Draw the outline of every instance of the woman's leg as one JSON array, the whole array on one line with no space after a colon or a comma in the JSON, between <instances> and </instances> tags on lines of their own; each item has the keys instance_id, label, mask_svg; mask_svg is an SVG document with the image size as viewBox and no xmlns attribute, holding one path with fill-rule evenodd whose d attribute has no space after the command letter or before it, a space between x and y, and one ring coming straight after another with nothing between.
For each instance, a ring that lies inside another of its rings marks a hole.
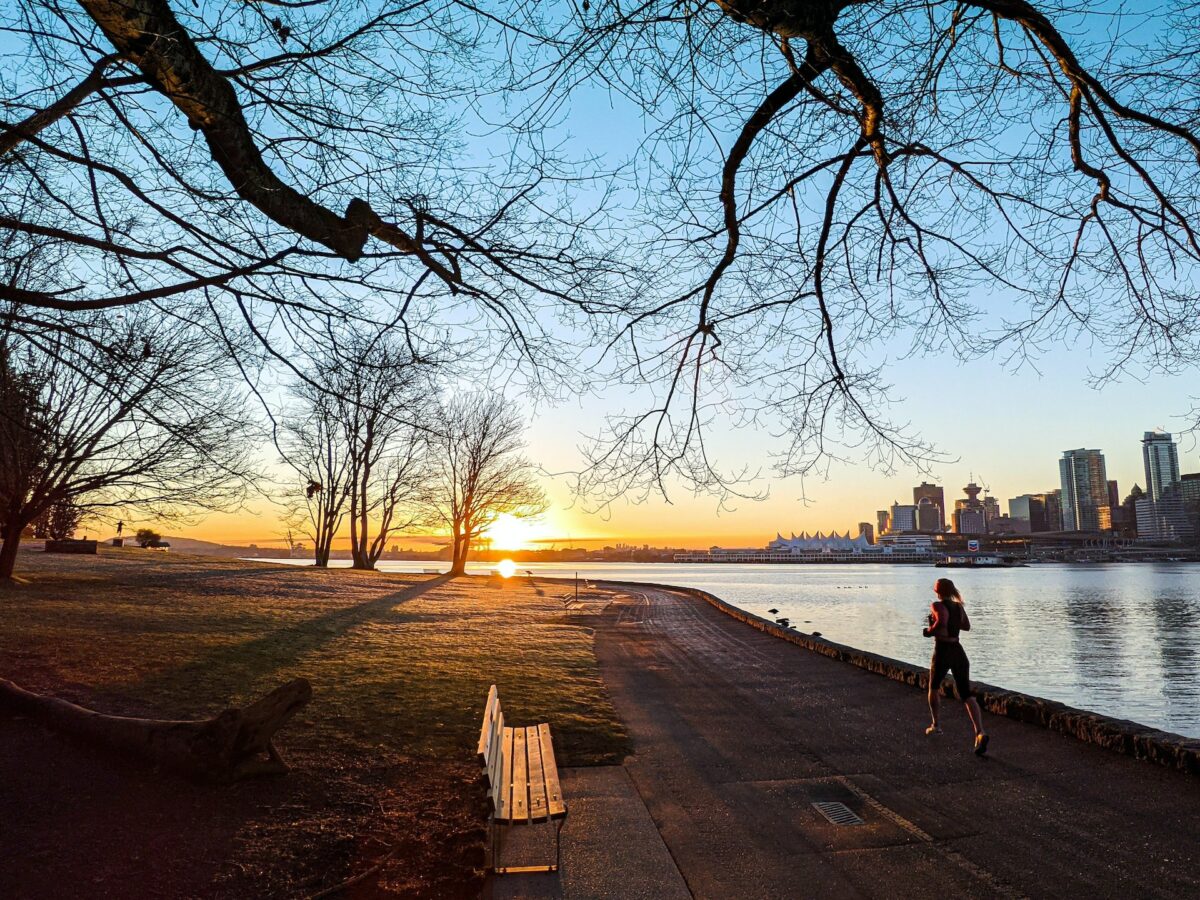
<instances>
[{"instance_id":1,"label":"woman's leg","mask_svg":"<svg viewBox=\"0 0 1200 900\"><path fill-rule=\"evenodd\" d=\"M930 731L939 731L940 695L940 689L948 668L945 656L935 649L931 662L927 698L931 716L931 722Z\"/></svg>"},{"instance_id":2,"label":"woman's leg","mask_svg":"<svg viewBox=\"0 0 1200 900\"><path fill-rule=\"evenodd\" d=\"M976 736L983 734L982 718L980 706L972 691L970 682L969 659L962 647L958 645L954 663L951 667L954 676L957 694L962 699Z\"/></svg>"}]
</instances>

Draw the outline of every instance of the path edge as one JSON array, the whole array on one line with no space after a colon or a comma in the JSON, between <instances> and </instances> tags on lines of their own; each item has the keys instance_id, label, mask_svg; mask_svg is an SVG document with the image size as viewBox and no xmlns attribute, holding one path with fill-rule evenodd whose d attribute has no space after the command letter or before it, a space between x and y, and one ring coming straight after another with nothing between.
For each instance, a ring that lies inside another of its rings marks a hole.
<instances>
[{"instance_id":1,"label":"path edge","mask_svg":"<svg viewBox=\"0 0 1200 900\"><path fill-rule=\"evenodd\" d=\"M991 713L1044 728L1108 750L1200 777L1200 740L1160 730L1138 723L1068 706L1059 702L973 680L974 693L981 705ZM704 590L676 585L615 581L595 579L599 584L618 585L623 589L650 588L669 591L703 600L729 616L763 632L808 650L925 691L928 687L929 671L925 668L796 631L741 609ZM952 682L943 682L942 693L950 697L953 693Z\"/></svg>"}]
</instances>

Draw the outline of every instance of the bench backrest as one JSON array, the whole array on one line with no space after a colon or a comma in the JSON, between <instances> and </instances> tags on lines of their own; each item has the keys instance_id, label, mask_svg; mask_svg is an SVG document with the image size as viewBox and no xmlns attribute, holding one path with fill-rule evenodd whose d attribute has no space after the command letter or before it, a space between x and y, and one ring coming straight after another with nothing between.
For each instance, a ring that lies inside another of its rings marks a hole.
<instances>
[{"instance_id":1,"label":"bench backrest","mask_svg":"<svg viewBox=\"0 0 1200 900\"><path fill-rule=\"evenodd\" d=\"M491 685L484 713L478 748L479 761L484 770L489 789L494 789L502 769L504 719L496 685Z\"/></svg>"}]
</instances>

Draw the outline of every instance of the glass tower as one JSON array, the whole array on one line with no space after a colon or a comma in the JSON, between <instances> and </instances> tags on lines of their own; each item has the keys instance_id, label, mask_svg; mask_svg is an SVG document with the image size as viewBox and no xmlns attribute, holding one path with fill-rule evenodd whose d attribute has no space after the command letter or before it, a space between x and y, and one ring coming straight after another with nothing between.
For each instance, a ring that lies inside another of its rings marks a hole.
<instances>
[{"instance_id":1,"label":"glass tower","mask_svg":"<svg viewBox=\"0 0 1200 900\"><path fill-rule=\"evenodd\" d=\"M1079 449L1064 451L1059 463L1062 495L1062 526L1064 531L1100 531L1111 526L1107 480L1104 456L1100 450Z\"/></svg>"},{"instance_id":2,"label":"glass tower","mask_svg":"<svg viewBox=\"0 0 1200 900\"><path fill-rule=\"evenodd\" d=\"M1169 432L1145 432L1142 443L1146 482L1146 494L1149 499L1156 502L1162 500L1164 495L1173 493L1176 485L1180 482L1180 477L1177 446Z\"/></svg>"}]
</instances>

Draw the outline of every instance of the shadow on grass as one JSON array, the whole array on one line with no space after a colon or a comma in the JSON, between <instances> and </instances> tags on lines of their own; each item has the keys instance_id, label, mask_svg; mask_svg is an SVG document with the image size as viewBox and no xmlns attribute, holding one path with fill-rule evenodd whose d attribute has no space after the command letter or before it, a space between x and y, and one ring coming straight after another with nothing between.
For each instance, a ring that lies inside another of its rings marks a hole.
<instances>
[{"instance_id":1,"label":"shadow on grass","mask_svg":"<svg viewBox=\"0 0 1200 900\"><path fill-rule=\"evenodd\" d=\"M292 666L306 654L329 643L358 626L373 621L383 621L396 606L415 599L449 581L448 576L439 576L367 602L346 607L268 632L255 639L239 642L199 656L178 667L122 687L129 694L145 697L194 695L215 701L221 698L212 695L212 687L229 694L241 694L250 690L255 683L269 675Z\"/></svg>"}]
</instances>

